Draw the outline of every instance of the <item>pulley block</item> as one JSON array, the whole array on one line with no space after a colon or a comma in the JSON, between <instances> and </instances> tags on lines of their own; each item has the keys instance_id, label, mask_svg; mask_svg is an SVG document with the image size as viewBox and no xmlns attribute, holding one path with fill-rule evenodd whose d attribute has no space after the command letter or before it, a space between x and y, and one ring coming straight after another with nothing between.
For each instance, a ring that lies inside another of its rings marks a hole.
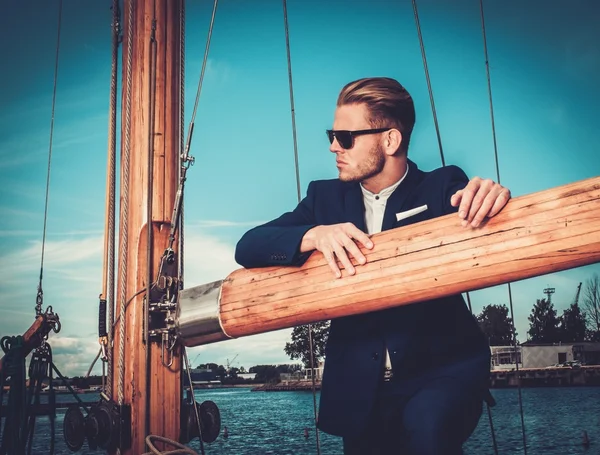
<instances>
[{"instance_id":1,"label":"pulley block","mask_svg":"<svg viewBox=\"0 0 600 455\"><path fill-rule=\"evenodd\" d=\"M85 418L78 406L71 406L66 412L63 425L63 431L66 444L70 450L74 452L80 450L86 438L91 450L101 449L112 451L118 448L125 450L131 447L131 409L129 405L120 406L101 392L101 398L99 402L91 406L88 414Z\"/></svg>"},{"instance_id":2,"label":"pulley block","mask_svg":"<svg viewBox=\"0 0 600 455\"><path fill-rule=\"evenodd\" d=\"M207 443L211 443L215 441L220 434L221 422L220 411L215 403L207 400L200 404L196 403L200 417L200 427L202 434L202 440ZM182 421L180 441L183 443L188 443L195 438L199 437L197 421L193 403L184 402L181 407L182 417Z\"/></svg>"},{"instance_id":3,"label":"pulley block","mask_svg":"<svg viewBox=\"0 0 600 455\"><path fill-rule=\"evenodd\" d=\"M72 405L66 411L63 423L63 431L65 442L68 448L73 452L79 451L82 447L85 440L85 419L78 405Z\"/></svg>"},{"instance_id":4,"label":"pulley block","mask_svg":"<svg viewBox=\"0 0 600 455\"><path fill-rule=\"evenodd\" d=\"M85 430L90 448L93 450L97 447L107 450L113 450L117 448L126 449L130 447L131 443L131 409L129 405L124 405L120 406L101 392L101 400L91 408L86 420Z\"/></svg>"},{"instance_id":5,"label":"pulley block","mask_svg":"<svg viewBox=\"0 0 600 455\"><path fill-rule=\"evenodd\" d=\"M203 441L209 443L215 441L219 435L221 426L221 421L220 412L217 406L214 402L207 400L200 405L199 411L201 423L202 437Z\"/></svg>"}]
</instances>

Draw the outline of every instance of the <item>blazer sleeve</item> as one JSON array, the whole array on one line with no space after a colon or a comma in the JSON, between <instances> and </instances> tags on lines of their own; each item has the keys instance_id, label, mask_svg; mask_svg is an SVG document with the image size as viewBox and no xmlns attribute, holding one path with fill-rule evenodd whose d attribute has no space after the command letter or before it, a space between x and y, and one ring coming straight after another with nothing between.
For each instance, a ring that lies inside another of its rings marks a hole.
<instances>
[{"instance_id":1,"label":"blazer sleeve","mask_svg":"<svg viewBox=\"0 0 600 455\"><path fill-rule=\"evenodd\" d=\"M443 189L444 193L443 195L444 203L444 215L458 212L458 207L453 207L451 204L451 198L457 191L465 188L469 181L469 179L463 170L457 166L453 165L449 165L444 168L446 172L446 182Z\"/></svg>"},{"instance_id":2,"label":"blazer sleeve","mask_svg":"<svg viewBox=\"0 0 600 455\"><path fill-rule=\"evenodd\" d=\"M300 266L306 261L312 252L300 253L299 249L302 239L306 232L317 225L314 214L315 200L315 182L311 182L307 190L307 195L292 212L285 213L278 218L262 225L254 228L244 234L237 244L235 254L235 259L237 263L246 268L293 265Z\"/></svg>"}]
</instances>

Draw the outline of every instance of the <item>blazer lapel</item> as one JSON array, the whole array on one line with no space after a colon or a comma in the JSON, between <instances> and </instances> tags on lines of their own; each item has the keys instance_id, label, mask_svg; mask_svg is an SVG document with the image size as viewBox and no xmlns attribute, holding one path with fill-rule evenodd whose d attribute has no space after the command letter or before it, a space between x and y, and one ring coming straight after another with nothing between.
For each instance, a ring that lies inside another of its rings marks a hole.
<instances>
[{"instance_id":1,"label":"blazer lapel","mask_svg":"<svg viewBox=\"0 0 600 455\"><path fill-rule=\"evenodd\" d=\"M386 204L382 226L382 231L388 230L393 228L396 222L396 213L400 211L412 189L416 185L418 178L418 174L419 172L416 164L409 160L408 161L409 171L404 180L396 189L389 198Z\"/></svg>"},{"instance_id":2,"label":"blazer lapel","mask_svg":"<svg viewBox=\"0 0 600 455\"><path fill-rule=\"evenodd\" d=\"M366 232L366 228L364 216L365 211L362 192L359 183L350 183L345 194L344 203L344 214L347 221L352 223L363 232Z\"/></svg>"}]
</instances>

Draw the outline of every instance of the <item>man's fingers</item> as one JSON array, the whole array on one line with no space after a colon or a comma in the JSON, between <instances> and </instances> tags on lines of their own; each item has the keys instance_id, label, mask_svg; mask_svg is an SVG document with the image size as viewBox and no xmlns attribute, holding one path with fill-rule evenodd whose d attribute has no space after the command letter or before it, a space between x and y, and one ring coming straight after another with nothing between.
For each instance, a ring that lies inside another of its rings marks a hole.
<instances>
[{"instance_id":1,"label":"man's fingers","mask_svg":"<svg viewBox=\"0 0 600 455\"><path fill-rule=\"evenodd\" d=\"M479 181L474 179L470 181L467 185L462 191L462 197L461 202L459 208L459 217L463 219L463 220L467 220L473 200L475 196L476 192L479 188Z\"/></svg>"},{"instance_id":2,"label":"man's fingers","mask_svg":"<svg viewBox=\"0 0 600 455\"><path fill-rule=\"evenodd\" d=\"M347 252L353 256L356 260L361 265L366 263L366 257L362 253L359 248L351 238L347 237L343 245Z\"/></svg>"},{"instance_id":3,"label":"man's fingers","mask_svg":"<svg viewBox=\"0 0 600 455\"><path fill-rule=\"evenodd\" d=\"M373 243L369 236L359 229L352 223L347 223L347 226L345 232L350 238L355 240L359 242L364 246L369 249L373 248Z\"/></svg>"},{"instance_id":4,"label":"man's fingers","mask_svg":"<svg viewBox=\"0 0 600 455\"><path fill-rule=\"evenodd\" d=\"M450 204L454 207L458 206L462 198L463 190L458 190L456 193L451 196Z\"/></svg>"},{"instance_id":5,"label":"man's fingers","mask_svg":"<svg viewBox=\"0 0 600 455\"><path fill-rule=\"evenodd\" d=\"M324 227L319 233L318 239L316 241L316 249L322 253L332 271L337 278L342 277L341 267L345 268L349 275L354 275L356 270L350 258L353 257L359 265L366 263L366 258L360 249L356 242L359 242L367 248L373 248L373 243L367 235L351 223L345 223Z\"/></svg>"},{"instance_id":6,"label":"man's fingers","mask_svg":"<svg viewBox=\"0 0 600 455\"><path fill-rule=\"evenodd\" d=\"M476 214L474 216L471 223L471 227L478 227L480 224L489 213L491 208L492 208L496 199L497 195L495 192L488 193Z\"/></svg>"},{"instance_id":7,"label":"man's fingers","mask_svg":"<svg viewBox=\"0 0 600 455\"><path fill-rule=\"evenodd\" d=\"M346 251L341 244L334 244L333 246L335 255L336 255L338 260L339 260L350 275L354 275L355 269L347 255Z\"/></svg>"},{"instance_id":8,"label":"man's fingers","mask_svg":"<svg viewBox=\"0 0 600 455\"><path fill-rule=\"evenodd\" d=\"M329 266L336 277L336 278L340 278L341 277L341 273L337 265L337 263L334 255L332 251L327 251L329 252L323 252L323 254Z\"/></svg>"},{"instance_id":9,"label":"man's fingers","mask_svg":"<svg viewBox=\"0 0 600 455\"><path fill-rule=\"evenodd\" d=\"M493 204L493 200L489 198L495 198L497 194L494 190L494 182L488 179L489 180L480 180L478 189L472 201L468 216L466 221L472 224L476 218L481 222ZM484 210L482 210L486 201L489 201L489 206ZM464 221L462 225L467 225Z\"/></svg>"},{"instance_id":10,"label":"man's fingers","mask_svg":"<svg viewBox=\"0 0 600 455\"><path fill-rule=\"evenodd\" d=\"M499 213L502 208L507 204L510 199L511 195L510 191L506 188L502 188L502 189L499 195L496 199L487 217L492 217Z\"/></svg>"}]
</instances>

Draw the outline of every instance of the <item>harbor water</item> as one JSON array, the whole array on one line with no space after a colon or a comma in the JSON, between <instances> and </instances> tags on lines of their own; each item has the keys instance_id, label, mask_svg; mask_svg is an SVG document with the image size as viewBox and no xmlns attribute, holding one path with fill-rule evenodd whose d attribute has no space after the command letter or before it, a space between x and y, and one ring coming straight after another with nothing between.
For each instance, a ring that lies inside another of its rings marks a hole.
<instances>
[{"instance_id":1,"label":"harbor water","mask_svg":"<svg viewBox=\"0 0 600 455\"><path fill-rule=\"evenodd\" d=\"M300 455L317 454L313 414L313 401L311 392L252 392L247 388L196 390L197 402L212 400L220 407L222 426L227 426L229 435L227 439L221 435L214 443L204 445L206 455L258 455L263 454ZM600 387L581 387L577 388L538 388L522 389L523 417L528 455L600 454ZM518 393L517 389L497 389L491 391L498 404L491 410L494 433L499 454L525 454ZM465 446L465 455L494 455L493 439L487 409L485 409L477 429ZM49 454L50 428L48 417L40 417L37 421L33 454ZM334 455L343 453L340 438L320 433L321 455ZM55 453L59 455L70 454L62 436L62 421L65 410L59 410L56 423ZM94 455L104 453L100 451L91 451L85 446L77 453ZM587 432L590 442L589 448L583 445L582 431ZM87 401L94 401L98 398L97 394L80 395ZM189 446L201 453L199 444L196 439ZM59 400L72 401L72 397L68 395L58 395ZM305 428L309 428L308 438L305 437Z\"/></svg>"}]
</instances>

